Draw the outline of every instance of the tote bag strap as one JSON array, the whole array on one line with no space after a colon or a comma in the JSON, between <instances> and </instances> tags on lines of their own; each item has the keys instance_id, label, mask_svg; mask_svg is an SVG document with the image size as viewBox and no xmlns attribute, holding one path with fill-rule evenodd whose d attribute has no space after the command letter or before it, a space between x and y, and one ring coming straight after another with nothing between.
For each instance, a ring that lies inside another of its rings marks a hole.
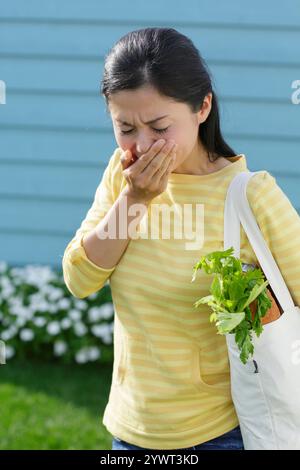
<instances>
[{"instance_id":1,"label":"tote bag strap","mask_svg":"<svg viewBox=\"0 0 300 470\"><path fill-rule=\"evenodd\" d=\"M261 266L266 278L269 282L284 312L285 311L296 306L295 305L283 278L279 269L257 223L249 204L246 191L248 183L251 177L260 172L241 172L234 176L229 186L225 200L224 215L224 251L232 246L234 249L234 256L240 259L240 224L242 224L244 230Z\"/></svg>"}]
</instances>

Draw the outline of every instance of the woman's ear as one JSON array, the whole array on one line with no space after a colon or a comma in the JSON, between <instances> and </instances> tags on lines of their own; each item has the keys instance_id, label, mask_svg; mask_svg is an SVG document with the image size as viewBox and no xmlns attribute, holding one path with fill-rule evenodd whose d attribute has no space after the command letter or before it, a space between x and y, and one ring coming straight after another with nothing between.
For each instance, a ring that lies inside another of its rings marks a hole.
<instances>
[{"instance_id":1,"label":"woman's ear","mask_svg":"<svg viewBox=\"0 0 300 470\"><path fill-rule=\"evenodd\" d=\"M212 104L212 94L210 91L205 97L202 104L201 108L197 114L198 122L198 124L205 122L211 110Z\"/></svg>"}]
</instances>

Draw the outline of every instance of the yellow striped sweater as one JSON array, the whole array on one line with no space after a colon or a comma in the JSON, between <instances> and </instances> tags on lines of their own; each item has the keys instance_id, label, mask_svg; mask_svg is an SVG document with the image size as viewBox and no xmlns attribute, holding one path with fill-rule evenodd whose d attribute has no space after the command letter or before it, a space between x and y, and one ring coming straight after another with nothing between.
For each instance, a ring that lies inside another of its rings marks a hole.
<instances>
[{"instance_id":1,"label":"yellow striped sweater","mask_svg":"<svg viewBox=\"0 0 300 470\"><path fill-rule=\"evenodd\" d=\"M148 220L149 230L152 222L151 213L153 204L165 204L179 208L186 204L193 208L191 227L196 228L196 204L203 207L202 229L203 237L200 244L195 243L193 249L187 249L188 239L176 237L173 232L175 219L170 217L170 237L163 239L159 223L159 236L132 239L118 264L110 269L103 269L89 260L82 245L82 239L105 215L127 183L123 176L120 160L121 148L116 148L109 160L95 195L92 206L65 250L62 263L65 283L75 297L84 298L102 288L109 280L114 306L114 359L112 380L109 398L103 417L103 423L112 435L138 446L151 449L176 449L190 447L215 438L235 428L238 422L230 391L230 371L225 337L217 334L215 325L209 322L210 308L205 304L196 309L193 305L198 298L208 294L212 278L199 269L196 281L191 283L193 265L205 254L214 250L223 250L223 216L226 191L234 175L242 171L248 171L246 157L242 154L226 158L232 163L213 173L202 175L170 174L166 191L153 199L142 221ZM252 178L248 184L247 193L250 205L296 304L300 306L300 217L269 171L264 171ZM247 263L259 263L241 226L241 259Z\"/></svg>"}]
</instances>

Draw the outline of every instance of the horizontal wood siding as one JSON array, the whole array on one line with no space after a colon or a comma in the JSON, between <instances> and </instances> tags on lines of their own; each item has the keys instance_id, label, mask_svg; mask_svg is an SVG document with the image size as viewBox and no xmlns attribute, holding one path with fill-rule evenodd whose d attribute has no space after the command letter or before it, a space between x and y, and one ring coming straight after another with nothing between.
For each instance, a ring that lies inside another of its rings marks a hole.
<instances>
[{"instance_id":1,"label":"horizontal wood siding","mask_svg":"<svg viewBox=\"0 0 300 470\"><path fill-rule=\"evenodd\" d=\"M218 2L191 0L187 2L160 1L142 2L135 0L126 3L119 0L113 2L56 0L50 2L11 0L0 4L0 79L6 83L6 105L0 105L0 259L16 265L46 263L59 268L66 244L73 235L90 206L108 160L116 146L111 122L99 91L105 56L114 43L123 35L132 30L153 26L172 27L191 38L205 59L213 75L215 89L219 97L223 132L227 140L237 153L245 153L250 170L266 169L273 174L296 208L300 212L300 105L291 104L292 82L300 79L300 1L288 0L283 3L254 1L243 5L238 1Z\"/></svg>"}]
</instances>

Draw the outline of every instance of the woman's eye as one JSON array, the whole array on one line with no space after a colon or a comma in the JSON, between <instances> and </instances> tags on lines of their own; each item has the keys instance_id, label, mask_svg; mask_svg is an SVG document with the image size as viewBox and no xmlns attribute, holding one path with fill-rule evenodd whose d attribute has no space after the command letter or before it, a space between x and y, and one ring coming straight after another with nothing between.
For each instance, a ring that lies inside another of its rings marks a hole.
<instances>
[{"instance_id":1,"label":"woman's eye","mask_svg":"<svg viewBox=\"0 0 300 470\"><path fill-rule=\"evenodd\" d=\"M167 131L168 129L168 127L164 129L155 129L153 128L154 131L161 134ZM128 134L132 132L133 130L134 129L127 131L122 131L121 129L121 133L124 134Z\"/></svg>"}]
</instances>

